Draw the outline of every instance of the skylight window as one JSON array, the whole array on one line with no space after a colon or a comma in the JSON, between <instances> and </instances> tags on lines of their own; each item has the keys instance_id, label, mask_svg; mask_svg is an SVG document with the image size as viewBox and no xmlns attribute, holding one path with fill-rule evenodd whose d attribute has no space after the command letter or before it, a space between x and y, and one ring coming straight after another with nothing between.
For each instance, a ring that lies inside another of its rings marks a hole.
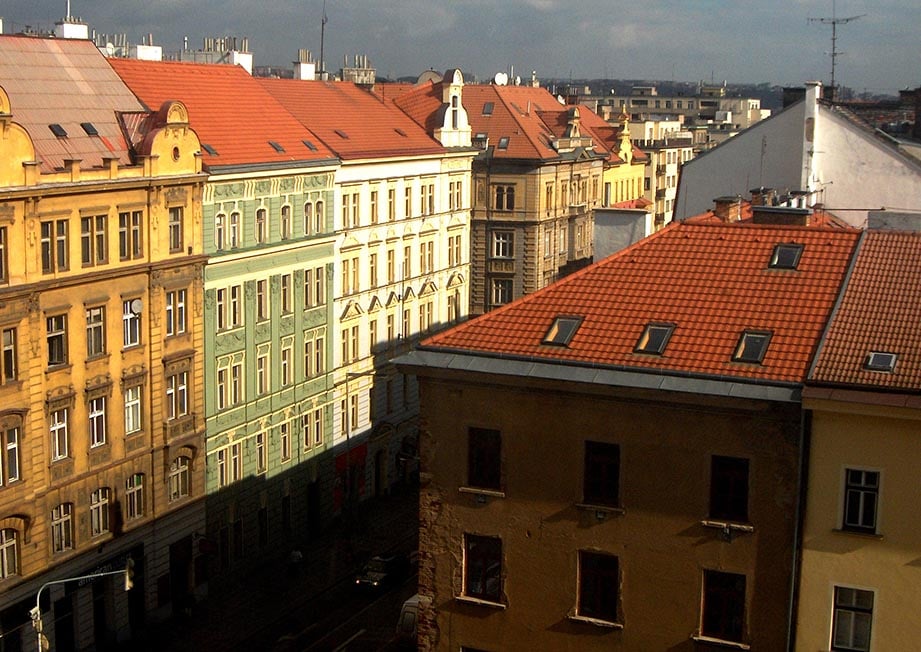
<instances>
[{"instance_id":1,"label":"skylight window","mask_svg":"<svg viewBox=\"0 0 921 652\"><path fill-rule=\"evenodd\" d=\"M98 136L99 134L97 129L92 122L82 122L81 126L85 133L90 136Z\"/></svg>"},{"instance_id":2,"label":"skylight window","mask_svg":"<svg viewBox=\"0 0 921 652\"><path fill-rule=\"evenodd\" d=\"M313 151L317 151L317 148L315 144L314 144L309 140L302 140L302 142L309 150Z\"/></svg>"},{"instance_id":3,"label":"skylight window","mask_svg":"<svg viewBox=\"0 0 921 652\"><path fill-rule=\"evenodd\" d=\"M651 323L646 326L643 333L638 341L634 350L636 353L640 353L656 355L662 355L674 330L674 324L655 323Z\"/></svg>"},{"instance_id":4,"label":"skylight window","mask_svg":"<svg viewBox=\"0 0 921 652\"><path fill-rule=\"evenodd\" d=\"M868 354L864 364L865 369L873 371L886 372L893 372L897 357L896 353L873 351Z\"/></svg>"},{"instance_id":5,"label":"skylight window","mask_svg":"<svg viewBox=\"0 0 921 652\"><path fill-rule=\"evenodd\" d=\"M49 128L56 137L60 138L64 138L68 135L65 129L61 125L56 123L49 124Z\"/></svg>"},{"instance_id":6,"label":"skylight window","mask_svg":"<svg viewBox=\"0 0 921 652\"><path fill-rule=\"evenodd\" d=\"M494 102L484 102L482 114L485 116L489 116L493 114L494 106Z\"/></svg>"},{"instance_id":7,"label":"skylight window","mask_svg":"<svg viewBox=\"0 0 921 652\"><path fill-rule=\"evenodd\" d=\"M395 128L395 132L399 135L405 137L407 137L407 135L405 131L400 128Z\"/></svg>"},{"instance_id":8,"label":"skylight window","mask_svg":"<svg viewBox=\"0 0 921 652\"><path fill-rule=\"evenodd\" d=\"M568 346L579 327L582 322L582 317L573 317L559 316L554 321L544 338L542 343L563 346Z\"/></svg>"},{"instance_id":9,"label":"skylight window","mask_svg":"<svg viewBox=\"0 0 921 652\"><path fill-rule=\"evenodd\" d=\"M207 144L203 143L202 142L202 147L209 155L213 156L217 156L218 154L216 150L211 146Z\"/></svg>"},{"instance_id":10,"label":"skylight window","mask_svg":"<svg viewBox=\"0 0 921 652\"><path fill-rule=\"evenodd\" d=\"M768 331L744 331L740 339L736 348L732 359L737 362L756 363L761 363L768 347L772 333Z\"/></svg>"},{"instance_id":11,"label":"skylight window","mask_svg":"<svg viewBox=\"0 0 921 652\"><path fill-rule=\"evenodd\" d=\"M802 244L777 244L774 249L769 265L770 268L795 270L798 266L804 247Z\"/></svg>"},{"instance_id":12,"label":"skylight window","mask_svg":"<svg viewBox=\"0 0 921 652\"><path fill-rule=\"evenodd\" d=\"M505 136L499 138L498 148L503 150L508 148L509 142L509 137Z\"/></svg>"},{"instance_id":13,"label":"skylight window","mask_svg":"<svg viewBox=\"0 0 921 652\"><path fill-rule=\"evenodd\" d=\"M275 151L280 153L284 153L285 151L284 147L280 144L274 141L268 141L270 145Z\"/></svg>"},{"instance_id":14,"label":"skylight window","mask_svg":"<svg viewBox=\"0 0 921 652\"><path fill-rule=\"evenodd\" d=\"M334 132L339 136L344 139L349 139L349 137L347 133L339 129L335 129Z\"/></svg>"}]
</instances>

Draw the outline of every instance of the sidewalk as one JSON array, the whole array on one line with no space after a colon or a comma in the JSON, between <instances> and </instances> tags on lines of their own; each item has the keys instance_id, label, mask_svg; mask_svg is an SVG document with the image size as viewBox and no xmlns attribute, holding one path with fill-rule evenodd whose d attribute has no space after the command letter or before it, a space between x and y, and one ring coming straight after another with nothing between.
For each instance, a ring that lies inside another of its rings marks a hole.
<instances>
[{"instance_id":1,"label":"sidewalk","mask_svg":"<svg viewBox=\"0 0 921 652\"><path fill-rule=\"evenodd\" d=\"M286 617L297 605L307 601L353 575L368 556L392 550L418 546L418 488L411 488L390 496L369 500L356 507L350 534L345 523L338 523L302 549L303 560L295 570L284 557L250 569L247 574L219 592L209 589L209 595L196 608L190 620L184 622L176 619L152 627L145 641L133 641L124 649L167 650L179 652L207 650L213 652L237 650L247 641L263 634L282 635L287 625L295 626L295 621Z\"/></svg>"}]
</instances>

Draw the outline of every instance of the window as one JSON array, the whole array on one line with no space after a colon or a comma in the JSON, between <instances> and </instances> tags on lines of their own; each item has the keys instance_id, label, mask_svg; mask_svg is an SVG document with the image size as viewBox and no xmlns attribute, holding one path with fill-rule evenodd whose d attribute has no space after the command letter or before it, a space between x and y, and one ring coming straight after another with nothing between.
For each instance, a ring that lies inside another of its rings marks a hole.
<instances>
[{"instance_id":1,"label":"window","mask_svg":"<svg viewBox=\"0 0 921 652\"><path fill-rule=\"evenodd\" d=\"M412 215L411 205L412 189L409 181L407 181L404 190L404 217L407 218L411 217Z\"/></svg>"},{"instance_id":2,"label":"window","mask_svg":"<svg viewBox=\"0 0 921 652\"><path fill-rule=\"evenodd\" d=\"M259 474L265 473L267 469L267 454L265 432L258 432L255 440L256 452L256 473Z\"/></svg>"},{"instance_id":3,"label":"window","mask_svg":"<svg viewBox=\"0 0 921 652\"><path fill-rule=\"evenodd\" d=\"M140 319L141 299L130 299L123 302L123 347L127 347L139 345L140 341Z\"/></svg>"},{"instance_id":4,"label":"window","mask_svg":"<svg viewBox=\"0 0 921 652\"><path fill-rule=\"evenodd\" d=\"M105 354L105 308L100 306L85 309L86 327L86 337L87 357L90 358Z\"/></svg>"},{"instance_id":5,"label":"window","mask_svg":"<svg viewBox=\"0 0 921 652\"><path fill-rule=\"evenodd\" d=\"M84 267L105 263L107 259L107 215L81 217L81 262Z\"/></svg>"},{"instance_id":6,"label":"window","mask_svg":"<svg viewBox=\"0 0 921 652\"><path fill-rule=\"evenodd\" d=\"M292 274L281 275L281 309L283 314L288 314L292 312L293 308L293 297Z\"/></svg>"},{"instance_id":7,"label":"window","mask_svg":"<svg viewBox=\"0 0 921 652\"><path fill-rule=\"evenodd\" d=\"M291 208L288 204L281 207L280 220L280 235L281 239L286 240L290 238L292 234L292 225Z\"/></svg>"},{"instance_id":8,"label":"window","mask_svg":"<svg viewBox=\"0 0 921 652\"><path fill-rule=\"evenodd\" d=\"M494 108L494 102L485 102L482 111L482 115L487 116L492 115Z\"/></svg>"},{"instance_id":9,"label":"window","mask_svg":"<svg viewBox=\"0 0 921 652\"><path fill-rule=\"evenodd\" d=\"M68 457L69 449L68 421L68 408L60 408L50 412L50 424L49 428L51 439L51 444L52 462L64 459Z\"/></svg>"},{"instance_id":10,"label":"window","mask_svg":"<svg viewBox=\"0 0 921 652\"><path fill-rule=\"evenodd\" d=\"M803 244L777 244L774 248L769 264L769 267L777 269L786 269L793 270L797 268L802 253L804 248Z\"/></svg>"},{"instance_id":11,"label":"window","mask_svg":"<svg viewBox=\"0 0 921 652\"><path fill-rule=\"evenodd\" d=\"M370 284L369 288L373 289L377 288L378 284L378 255L375 253L371 253L369 257Z\"/></svg>"},{"instance_id":12,"label":"window","mask_svg":"<svg viewBox=\"0 0 921 652\"><path fill-rule=\"evenodd\" d=\"M18 545L18 534L16 530L10 528L0 529L0 579L4 579L19 574L19 569L18 562L19 556Z\"/></svg>"},{"instance_id":13,"label":"window","mask_svg":"<svg viewBox=\"0 0 921 652\"><path fill-rule=\"evenodd\" d=\"M169 210L168 227L169 241L169 247L170 253L174 253L181 252L183 247L183 207L171 207Z\"/></svg>"},{"instance_id":14,"label":"window","mask_svg":"<svg viewBox=\"0 0 921 652\"><path fill-rule=\"evenodd\" d=\"M433 301L428 301L420 304L419 315L419 328L420 332L426 332L431 328L433 321Z\"/></svg>"},{"instance_id":15,"label":"window","mask_svg":"<svg viewBox=\"0 0 921 652\"><path fill-rule=\"evenodd\" d=\"M501 211L510 211L515 209L515 187L512 185L496 185L494 188L494 209Z\"/></svg>"},{"instance_id":16,"label":"window","mask_svg":"<svg viewBox=\"0 0 921 652\"><path fill-rule=\"evenodd\" d=\"M243 476L243 472L242 443L236 443L230 446L230 481L233 482L239 481Z\"/></svg>"},{"instance_id":17,"label":"window","mask_svg":"<svg viewBox=\"0 0 921 652\"><path fill-rule=\"evenodd\" d=\"M378 213L378 191L373 189L370 193L370 220L371 224L377 224L379 220Z\"/></svg>"},{"instance_id":18,"label":"window","mask_svg":"<svg viewBox=\"0 0 921 652\"><path fill-rule=\"evenodd\" d=\"M619 492L620 453L619 445L604 442L586 441L584 455L583 500L584 504L620 507Z\"/></svg>"},{"instance_id":19,"label":"window","mask_svg":"<svg viewBox=\"0 0 921 652\"><path fill-rule=\"evenodd\" d=\"M387 249L387 282L391 284L395 282L395 253L394 249Z\"/></svg>"},{"instance_id":20,"label":"window","mask_svg":"<svg viewBox=\"0 0 921 652\"><path fill-rule=\"evenodd\" d=\"M312 235L314 226L314 208L312 203L308 201L304 205L304 216L303 225L304 235Z\"/></svg>"},{"instance_id":21,"label":"window","mask_svg":"<svg viewBox=\"0 0 921 652\"><path fill-rule=\"evenodd\" d=\"M215 317L216 327L219 332L227 328L226 305L226 300L227 290L223 288L218 288L215 292Z\"/></svg>"},{"instance_id":22,"label":"window","mask_svg":"<svg viewBox=\"0 0 921 652\"><path fill-rule=\"evenodd\" d=\"M215 455L216 461L216 468L218 487L225 487L229 483L229 479L227 466L228 454L227 448L216 451Z\"/></svg>"},{"instance_id":23,"label":"window","mask_svg":"<svg viewBox=\"0 0 921 652\"><path fill-rule=\"evenodd\" d=\"M225 214L220 213L215 216L215 246L217 250L221 250L225 248L226 244L226 230L227 226L226 223L227 219Z\"/></svg>"},{"instance_id":24,"label":"window","mask_svg":"<svg viewBox=\"0 0 921 652\"><path fill-rule=\"evenodd\" d=\"M402 277L404 279L408 279L412 277L412 265L411 246L407 245L404 248L403 256Z\"/></svg>"},{"instance_id":25,"label":"window","mask_svg":"<svg viewBox=\"0 0 921 652\"><path fill-rule=\"evenodd\" d=\"M757 363L761 363L765 354L771 338L771 333L766 331L745 331L740 338L732 359L738 362Z\"/></svg>"},{"instance_id":26,"label":"window","mask_svg":"<svg viewBox=\"0 0 921 652\"><path fill-rule=\"evenodd\" d=\"M842 530L874 534L877 532L878 502L880 483L880 472L850 468L845 471L844 510L842 522Z\"/></svg>"},{"instance_id":27,"label":"window","mask_svg":"<svg viewBox=\"0 0 921 652\"><path fill-rule=\"evenodd\" d=\"M140 211L118 213L118 256L119 260L128 260L132 258L140 258L143 254L143 242L142 238L144 223L144 214Z\"/></svg>"},{"instance_id":28,"label":"window","mask_svg":"<svg viewBox=\"0 0 921 652\"><path fill-rule=\"evenodd\" d=\"M359 198L360 196L358 192L352 192L350 193L344 193L342 197L342 225L344 229L359 227Z\"/></svg>"},{"instance_id":29,"label":"window","mask_svg":"<svg viewBox=\"0 0 921 652\"><path fill-rule=\"evenodd\" d=\"M74 544L73 535L72 503L63 503L53 508L51 515L52 543L52 549L54 553L64 552L73 548Z\"/></svg>"},{"instance_id":30,"label":"window","mask_svg":"<svg viewBox=\"0 0 921 652\"><path fill-rule=\"evenodd\" d=\"M874 602L874 592L853 588L836 586L834 590L834 608L831 650L862 651L870 651L872 617Z\"/></svg>"},{"instance_id":31,"label":"window","mask_svg":"<svg viewBox=\"0 0 921 652\"><path fill-rule=\"evenodd\" d=\"M0 226L0 283L5 283L9 281L9 263L7 226Z\"/></svg>"},{"instance_id":32,"label":"window","mask_svg":"<svg viewBox=\"0 0 921 652\"><path fill-rule=\"evenodd\" d=\"M512 299L512 293L513 283L512 279L494 279L492 282L492 305L495 306L503 305L510 302Z\"/></svg>"},{"instance_id":33,"label":"window","mask_svg":"<svg viewBox=\"0 0 921 652\"><path fill-rule=\"evenodd\" d=\"M711 474L709 515L710 519L740 522L747 522L749 518L748 508L749 496L749 460L744 458L729 457L713 455L711 462Z\"/></svg>"},{"instance_id":34,"label":"window","mask_svg":"<svg viewBox=\"0 0 921 652\"><path fill-rule=\"evenodd\" d=\"M90 506L90 518L91 536L95 537L109 532L110 488L104 487L96 490L91 493Z\"/></svg>"},{"instance_id":35,"label":"window","mask_svg":"<svg viewBox=\"0 0 921 652\"><path fill-rule=\"evenodd\" d=\"M166 292L166 330L167 336L172 336L182 334L186 332L186 308L187 290L183 289L171 291Z\"/></svg>"},{"instance_id":36,"label":"window","mask_svg":"<svg viewBox=\"0 0 921 652\"><path fill-rule=\"evenodd\" d=\"M18 359L16 343L17 341L15 328L6 328L2 330L2 368L0 368L0 384L7 384L16 381L18 377Z\"/></svg>"},{"instance_id":37,"label":"window","mask_svg":"<svg viewBox=\"0 0 921 652\"><path fill-rule=\"evenodd\" d=\"M705 637L734 642L742 642L744 627L746 583L746 575L705 569L703 578L704 588L702 611L701 634Z\"/></svg>"},{"instance_id":38,"label":"window","mask_svg":"<svg viewBox=\"0 0 921 652\"><path fill-rule=\"evenodd\" d=\"M66 324L67 320L66 315L55 315L46 318L48 358L48 367L63 365L67 363L67 339Z\"/></svg>"},{"instance_id":39,"label":"window","mask_svg":"<svg viewBox=\"0 0 921 652\"><path fill-rule=\"evenodd\" d=\"M467 482L470 487L501 490L501 434L499 430L479 428L468 428L468 477Z\"/></svg>"},{"instance_id":40,"label":"window","mask_svg":"<svg viewBox=\"0 0 921 652\"><path fill-rule=\"evenodd\" d=\"M258 356L256 362L256 375L257 395L263 395L268 392L268 354L263 353Z\"/></svg>"},{"instance_id":41,"label":"window","mask_svg":"<svg viewBox=\"0 0 921 652\"><path fill-rule=\"evenodd\" d=\"M190 495L190 458L183 456L179 456L170 465L168 480L169 499L171 502L186 497Z\"/></svg>"},{"instance_id":42,"label":"window","mask_svg":"<svg viewBox=\"0 0 921 652\"><path fill-rule=\"evenodd\" d=\"M99 396L89 400L87 404L90 441L90 447L96 447L106 444L106 423L105 396Z\"/></svg>"},{"instance_id":43,"label":"window","mask_svg":"<svg viewBox=\"0 0 921 652\"><path fill-rule=\"evenodd\" d=\"M231 366L230 397L230 405L236 405L242 402L243 398L243 384L242 375L243 377L242 363L237 362Z\"/></svg>"},{"instance_id":44,"label":"window","mask_svg":"<svg viewBox=\"0 0 921 652\"><path fill-rule=\"evenodd\" d=\"M568 346L582 321L582 317L557 317L554 321L544 338L542 343L564 346Z\"/></svg>"},{"instance_id":45,"label":"window","mask_svg":"<svg viewBox=\"0 0 921 652\"><path fill-rule=\"evenodd\" d=\"M68 267L68 221L65 219L42 221L40 227L41 237L42 273L50 273L56 271L65 271Z\"/></svg>"},{"instance_id":46,"label":"window","mask_svg":"<svg viewBox=\"0 0 921 652\"><path fill-rule=\"evenodd\" d=\"M285 422L280 424L279 429L280 450L281 460L283 462L288 462L291 458L291 443L290 422Z\"/></svg>"},{"instance_id":47,"label":"window","mask_svg":"<svg viewBox=\"0 0 921 652\"><path fill-rule=\"evenodd\" d=\"M894 368L897 358L897 354L888 352L873 351L868 354L864 364L864 368L871 371L892 372Z\"/></svg>"},{"instance_id":48,"label":"window","mask_svg":"<svg viewBox=\"0 0 921 652\"><path fill-rule=\"evenodd\" d=\"M126 482L125 501L126 520L136 519L144 516L144 475L140 473L130 475Z\"/></svg>"},{"instance_id":49,"label":"window","mask_svg":"<svg viewBox=\"0 0 921 652\"><path fill-rule=\"evenodd\" d=\"M240 327L243 323L242 300L242 286L238 285L230 286L229 328L235 328Z\"/></svg>"},{"instance_id":50,"label":"window","mask_svg":"<svg viewBox=\"0 0 921 652\"><path fill-rule=\"evenodd\" d=\"M458 266L462 264L461 245L461 235L456 235L448 236L448 263L449 267Z\"/></svg>"},{"instance_id":51,"label":"window","mask_svg":"<svg viewBox=\"0 0 921 652\"><path fill-rule=\"evenodd\" d=\"M138 432L142 429L142 417L141 388L140 384L135 386L127 387L124 391L124 422L125 434L128 435Z\"/></svg>"},{"instance_id":52,"label":"window","mask_svg":"<svg viewBox=\"0 0 921 652\"><path fill-rule=\"evenodd\" d=\"M647 324L634 349L634 353L648 353L654 355L662 355L675 329L674 324Z\"/></svg>"},{"instance_id":53,"label":"window","mask_svg":"<svg viewBox=\"0 0 921 652\"><path fill-rule=\"evenodd\" d=\"M292 358L293 351L290 343L281 348L281 382L282 386L286 386L290 385L293 379Z\"/></svg>"},{"instance_id":54,"label":"window","mask_svg":"<svg viewBox=\"0 0 921 652\"><path fill-rule=\"evenodd\" d=\"M256 211L254 238L259 245L267 242L268 236L268 223L267 212L265 208L261 208Z\"/></svg>"},{"instance_id":55,"label":"window","mask_svg":"<svg viewBox=\"0 0 921 652\"><path fill-rule=\"evenodd\" d=\"M492 232L492 258L512 258L514 254L514 234L511 232Z\"/></svg>"},{"instance_id":56,"label":"window","mask_svg":"<svg viewBox=\"0 0 921 652\"><path fill-rule=\"evenodd\" d=\"M186 370L167 376L166 383L167 417L169 420L180 418L188 414L188 382L189 374Z\"/></svg>"},{"instance_id":57,"label":"window","mask_svg":"<svg viewBox=\"0 0 921 652\"><path fill-rule=\"evenodd\" d=\"M9 426L4 431L0 431L2 438L0 444L0 484L5 486L20 480L20 430L18 426Z\"/></svg>"},{"instance_id":58,"label":"window","mask_svg":"<svg viewBox=\"0 0 921 652\"><path fill-rule=\"evenodd\" d=\"M432 273L434 270L434 241L420 242L420 261L421 273L426 274Z\"/></svg>"},{"instance_id":59,"label":"window","mask_svg":"<svg viewBox=\"0 0 921 652\"><path fill-rule=\"evenodd\" d=\"M235 211L230 214L230 228L229 243L231 248L235 248L239 247L241 238L241 218L240 213Z\"/></svg>"},{"instance_id":60,"label":"window","mask_svg":"<svg viewBox=\"0 0 921 652\"><path fill-rule=\"evenodd\" d=\"M579 551L578 596L577 614L582 617L596 619L612 623L618 622L619 568L619 561L617 556L586 551Z\"/></svg>"},{"instance_id":61,"label":"window","mask_svg":"<svg viewBox=\"0 0 921 652\"><path fill-rule=\"evenodd\" d=\"M269 306L268 285L268 281L264 279L256 281L256 296L257 318L258 321L263 321L269 319Z\"/></svg>"},{"instance_id":62,"label":"window","mask_svg":"<svg viewBox=\"0 0 921 652\"><path fill-rule=\"evenodd\" d=\"M502 552L501 538L464 534L464 595L474 598L491 602L498 603L501 597Z\"/></svg>"},{"instance_id":63,"label":"window","mask_svg":"<svg viewBox=\"0 0 921 652\"><path fill-rule=\"evenodd\" d=\"M306 269L304 273L305 274L304 289L305 302L304 307L309 308L324 304L326 300L325 293L325 269L321 267L310 269Z\"/></svg>"},{"instance_id":64,"label":"window","mask_svg":"<svg viewBox=\"0 0 921 652\"><path fill-rule=\"evenodd\" d=\"M227 368L219 368L217 372L216 391L217 407L219 411L224 409L227 405L228 384L227 383L228 379Z\"/></svg>"},{"instance_id":65,"label":"window","mask_svg":"<svg viewBox=\"0 0 921 652\"><path fill-rule=\"evenodd\" d=\"M388 188L388 221L393 222L396 218L396 192L395 188Z\"/></svg>"}]
</instances>

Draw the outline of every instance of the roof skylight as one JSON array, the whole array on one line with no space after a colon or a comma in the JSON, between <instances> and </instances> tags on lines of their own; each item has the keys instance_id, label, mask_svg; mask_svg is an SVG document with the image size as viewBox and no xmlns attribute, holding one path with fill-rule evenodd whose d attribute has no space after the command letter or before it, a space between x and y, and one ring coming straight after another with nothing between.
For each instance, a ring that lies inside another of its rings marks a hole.
<instances>
[{"instance_id":1,"label":"roof skylight","mask_svg":"<svg viewBox=\"0 0 921 652\"><path fill-rule=\"evenodd\" d=\"M772 334L770 331L761 331L745 330L741 336L732 358L735 362L757 363L761 363L768 347Z\"/></svg>"},{"instance_id":2,"label":"roof skylight","mask_svg":"<svg viewBox=\"0 0 921 652\"><path fill-rule=\"evenodd\" d=\"M202 147L209 155L213 156L217 156L218 154L216 150L211 146L207 144L203 143L202 142Z\"/></svg>"},{"instance_id":3,"label":"roof skylight","mask_svg":"<svg viewBox=\"0 0 921 652\"><path fill-rule=\"evenodd\" d=\"M85 133L90 136L98 136L99 134L97 129L93 123L89 122L82 122L81 126Z\"/></svg>"},{"instance_id":4,"label":"roof skylight","mask_svg":"<svg viewBox=\"0 0 921 652\"><path fill-rule=\"evenodd\" d=\"M275 151L280 153L284 153L285 151L284 147L280 144L274 141L268 141L270 145Z\"/></svg>"},{"instance_id":5,"label":"roof skylight","mask_svg":"<svg viewBox=\"0 0 921 652\"><path fill-rule=\"evenodd\" d=\"M482 114L486 116L492 115L494 108L494 102L484 102Z\"/></svg>"},{"instance_id":6,"label":"roof skylight","mask_svg":"<svg viewBox=\"0 0 921 652\"><path fill-rule=\"evenodd\" d=\"M67 137L67 132L61 125L56 123L51 123L53 124L49 124L49 128L56 137L61 138Z\"/></svg>"},{"instance_id":7,"label":"roof skylight","mask_svg":"<svg viewBox=\"0 0 921 652\"><path fill-rule=\"evenodd\" d=\"M344 139L349 139L349 137L347 133L342 130L338 129L335 129L334 132L339 136Z\"/></svg>"},{"instance_id":8,"label":"roof skylight","mask_svg":"<svg viewBox=\"0 0 921 652\"><path fill-rule=\"evenodd\" d=\"M302 142L309 150L313 151L317 151L317 148L315 144L314 144L309 140L304 139L306 140L302 140Z\"/></svg>"},{"instance_id":9,"label":"roof skylight","mask_svg":"<svg viewBox=\"0 0 921 652\"><path fill-rule=\"evenodd\" d=\"M656 355L662 355L674 330L674 324L656 323L649 323L638 341L634 350L637 353L642 353Z\"/></svg>"},{"instance_id":10,"label":"roof skylight","mask_svg":"<svg viewBox=\"0 0 921 652\"><path fill-rule=\"evenodd\" d=\"M395 132L399 135L405 137L407 137L407 135L405 131L400 128L395 128Z\"/></svg>"},{"instance_id":11,"label":"roof skylight","mask_svg":"<svg viewBox=\"0 0 921 652\"><path fill-rule=\"evenodd\" d=\"M864 368L871 371L892 372L896 362L897 354L888 352L871 351L867 356L864 364Z\"/></svg>"},{"instance_id":12,"label":"roof skylight","mask_svg":"<svg viewBox=\"0 0 921 652\"><path fill-rule=\"evenodd\" d=\"M583 320L583 317L561 316L557 316L544 338L542 343L562 346L568 346Z\"/></svg>"},{"instance_id":13,"label":"roof skylight","mask_svg":"<svg viewBox=\"0 0 921 652\"><path fill-rule=\"evenodd\" d=\"M507 149L509 144L509 137L505 136L501 137L500 137L499 141L498 146L499 149Z\"/></svg>"},{"instance_id":14,"label":"roof skylight","mask_svg":"<svg viewBox=\"0 0 921 652\"><path fill-rule=\"evenodd\" d=\"M781 269L788 269L792 270L797 268L804 248L803 244L779 244L775 246L769 265L770 268Z\"/></svg>"}]
</instances>

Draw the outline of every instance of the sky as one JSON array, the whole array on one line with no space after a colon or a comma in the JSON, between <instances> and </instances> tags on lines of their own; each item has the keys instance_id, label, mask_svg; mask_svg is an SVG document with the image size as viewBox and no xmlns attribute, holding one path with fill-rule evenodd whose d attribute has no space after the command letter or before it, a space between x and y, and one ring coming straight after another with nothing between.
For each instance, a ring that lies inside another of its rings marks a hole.
<instances>
[{"instance_id":1,"label":"sky","mask_svg":"<svg viewBox=\"0 0 921 652\"><path fill-rule=\"evenodd\" d=\"M341 68L344 56L367 55L380 76L393 78L458 68L483 80L514 67L514 74L527 80L534 70L539 78L573 79L605 78L799 85L810 79L830 81L832 25L808 19L862 17L837 24L836 82L859 92L895 94L899 89L921 87L921 2L914 0L651 0L644 2L614 0L326 0L325 58L327 71ZM318 59L324 0L71 0L71 12L100 34L126 34L130 43L137 43L149 33L166 52L178 50L186 36L192 49L202 48L203 37L247 36L255 65L290 66L300 48L308 48ZM49 29L66 14L67 0L4 0L0 8L5 34L23 30L27 26Z\"/></svg>"}]
</instances>

